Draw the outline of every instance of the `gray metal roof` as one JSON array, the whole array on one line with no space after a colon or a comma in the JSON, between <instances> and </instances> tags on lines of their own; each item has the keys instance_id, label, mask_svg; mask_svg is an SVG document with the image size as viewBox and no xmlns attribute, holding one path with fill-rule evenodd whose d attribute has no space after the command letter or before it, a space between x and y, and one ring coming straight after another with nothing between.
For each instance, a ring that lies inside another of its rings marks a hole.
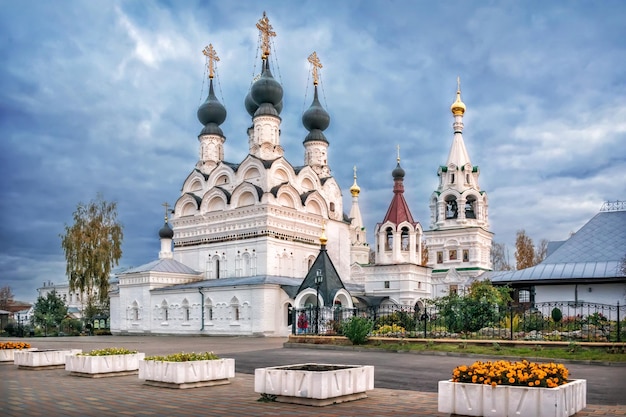
<instances>
[{"instance_id":1,"label":"gray metal roof","mask_svg":"<svg viewBox=\"0 0 626 417\"><path fill-rule=\"evenodd\" d=\"M290 290L296 291L302 281L302 279L279 276L274 276L260 275L262 276L239 277L231 278L213 279L191 282L193 283L182 284L169 286L151 290L154 292L188 289L193 289L204 288L208 289L213 288L237 286L246 286L270 284L279 285L289 294Z\"/></svg>"},{"instance_id":2,"label":"gray metal roof","mask_svg":"<svg viewBox=\"0 0 626 417\"><path fill-rule=\"evenodd\" d=\"M561 244L542 262L532 267L516 271L490 272L480 275L484 279L489 279L495 283L542 281L600 280L625 279L620 272L620 267L622 260L626 255L626 211L609 211L598 213L577 232L566 241Z\"/></svg>"},{"instance_id":3,"label":"gray metal roof","mask_svg":"<svg viewBox=\"0 0 626 417\"><path fill-rule=\"evenodd\" d=\"M120 275L148 272L177 273L182 274L199 275L201 273L173 259L158 259L146 264L123 271Z\"/></svg>"}]
</instances>

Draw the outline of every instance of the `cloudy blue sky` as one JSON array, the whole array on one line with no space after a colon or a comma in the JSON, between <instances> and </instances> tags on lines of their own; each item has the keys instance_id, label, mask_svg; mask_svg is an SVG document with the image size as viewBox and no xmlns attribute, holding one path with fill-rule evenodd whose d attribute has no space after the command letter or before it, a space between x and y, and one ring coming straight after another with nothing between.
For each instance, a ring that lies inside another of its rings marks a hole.
<instances>
[{"instance_id":1,"label":"cloudy blue sky","mask_svg":"<svg viewBox=\"0 0 626 417\"><path fill-rule=\"evenodd\" d=\"M450 106L455 97L457 75L461 77L462 97L466 105L464 139L473 164L481 167L480 187L489 194L491 227L497 242L507 244L513 258L515 232L523 228L533 240L563 240L597 213L605 200L626 200L626 2L620 1L362 1L125 1L105 0L50 2L22 0L0 2L0 108L1 160L0 286L10 285L17 299L33 302L43 281L64 282L64 259L59 236L79 202L87 202L99 194L116 202L125 233L121 267L137 266L156 258L160 247L156 231L162 226L163 202L174 203L198 156L200 126L195 113L207 93L203 48L211 42L219 55L217 94L227 108L225 160L239 163L248 152L246 129L251 121L242 104L253 76L259 71L256 23L265 9L276 32L273 73L285 89L281 142L292 165L302 165L304 130L300 117L311 101L308 55L315 50L323 63L321 101L332 117L327 133L331 171L344 191L345 210L349 212L353 165L357 165L363 217L372 243L374 224L382 219L392 196L392 170L395 166L396 144L400 145L407 201L426 230L429 226L428 198L437 185L437 167L445 163L453 136Z\"/></svg>"}]
</instances>

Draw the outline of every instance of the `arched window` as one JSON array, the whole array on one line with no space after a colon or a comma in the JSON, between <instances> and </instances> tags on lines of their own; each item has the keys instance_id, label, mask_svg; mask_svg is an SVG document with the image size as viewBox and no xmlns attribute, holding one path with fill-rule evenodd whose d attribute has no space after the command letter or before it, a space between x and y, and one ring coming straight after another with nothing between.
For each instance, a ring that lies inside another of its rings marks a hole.
<instances>
[{"instance_id":1,"label":"arched window","mask_svg":"<svg viewBox=\"0 0 626 417\"><path fill-rule=\"evenodd\" d=\"M469 219L476 219L475 207L476 201L475 197L473 196L468 196L466 201L465 208L465 217Z\"/></svg>"},{"instance_id":2,"label":"arched window","mask_svg":"<svg viewBox=\"0 0 626 417\"><path fill-rule=\"evenodd\" d=\"M233 297L230 303L232 318L233 321L239 321L240 319L240 305L238 299L235 297Z\"/></svg>"},{"instance_id":3,"label":"arched window","mask_svg":"<svg viewBox=\"0 0 626 417\"><path fill-rule=\"evenodd\" d=\"M183 316L183 320L187 322L190 320L190 308L187 299L184 299L182 303Z\"/></svg>"},{"instance_id":4,"label":"arched window","mask_svg":"<svg viewBox=\"0 0 626 417\"><path fill-rule=\"evenodd\" d=\"M169 311L168 304L166 300L163 300L161 304L161 309L162 317L163 321L167 322L169 319Z\"/></svg>"},{"instance_id":5,"label":"arched window","mask_svg":"<svg viewBox=\"0 0 626 417\"><path fill-rule=\"evenodd\" d=\"M452 197L448 197L446 200L446 205L445 218L448 219L457 218L458 214L458 210L456 198Z\"/></svg>"},{"instance_id":6,"label":"arched window","mask_svg":"<svg viewBox=\"0 0 626 417\"><path fill-rule=\"evenodd\" d=\"M245 251L242 255L243 267L243 276L250 276L251 268L251 258L249 253Z\"/></svg>"},{"instance_id":7,"label":"arched window","mask_svg":"<svg viewBox=\"0 0 626 417\"><path fill-rule=\"evenodd\" d=\"M291 303L288 303L286 306L287 321L287 325L290 326L293 324L293 307Z\"/></svg>"},{"instance_id":8,"label":"arched window","mask_svg":"<svg viewBox=\"0 0 626 417\"><path fill-rule=\"evenodd\" d=\"M131 317L133 321L138 321L139 319L139 306L136 300L132 303L131 312Z\"/></svg>"},{"instance_id":9,"label":"arched window","mask_svg":"<svg viewBox=\"0 0 626 417\"><path fill-rule=\"evenodd\" d=\"M401 251L405 251L409 250L409 231L407 227L403 227L401 231Z\"/></svg>"},{"instance_id":10,"label":"arched window","mask_svg":"<svg viewBox=\"0 0 626 417\"><path fill-rule=\"evenodd\" d=\"M387 251L392 250L393 244L393 229L390 227L389 226L386 230L386 234L385 249Z\"/></svg>"},{"instance_id":11,"label":"arched window","mask_svg":"<svg viewBox=\"0 0 626 417\"><path fill-rule=\"evenodd\" d=\"M213 320L213 308L212 301L210 298L206 298L205 301L205 307L206 317L205 315L206 320L210 322L211 321Z\"/></svg>"}]
</instances>

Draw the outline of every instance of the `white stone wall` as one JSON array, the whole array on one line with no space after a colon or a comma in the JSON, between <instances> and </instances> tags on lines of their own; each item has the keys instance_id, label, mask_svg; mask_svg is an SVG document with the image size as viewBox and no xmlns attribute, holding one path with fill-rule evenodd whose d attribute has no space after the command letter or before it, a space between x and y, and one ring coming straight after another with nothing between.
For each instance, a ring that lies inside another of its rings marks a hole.
<instances>
[{"instance_id":1,"label":"white stone wall","mask_svg":"<svg viewBox=\"0 0 626 417\"><path fill-rule=\"evenodd\" d=\"M571 284L563 285L535 285L535 302L538 303L556 301L569 301L574 302L576 299L576 290L578 294L577 298L578 302L582 302L597 303L615 305L619 302L621 306L626 304L626 284L622 283L609 284L605 283L601 284L578 284L577 289L575 285Z\"/></svg>"}]
</instances>

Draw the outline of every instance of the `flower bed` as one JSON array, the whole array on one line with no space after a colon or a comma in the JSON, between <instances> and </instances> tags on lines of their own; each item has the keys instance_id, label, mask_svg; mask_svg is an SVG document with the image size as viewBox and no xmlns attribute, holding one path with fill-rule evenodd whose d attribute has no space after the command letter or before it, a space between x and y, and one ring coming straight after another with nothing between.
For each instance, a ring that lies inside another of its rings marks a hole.
<instances>
[{"instance_id":1,"label":"flower bed","mask_svg":"<svg viewBox=\"0 0 626 417\"><path fill-rule=\"evenodd\" d=\"M23 350L30 349L31 345L26 342L16 342L11 341L7 342L0 342L0 362L14 362L14 352L18 350Z\"/></svg>"},{"instance_id":2,"label":"flower bed","mask_svg":"<svg viewBox=\"0 0 626 417\"><path fill-rule=\"evenodd\" d=\"M293 365L255 369L255 392L259 393L265 398L270 398L274 401L307 405L322 406L365 398L367 397L366 391L374 388L374 366L346 365L318 364L299 364Z\"/></svg>"},{"instance_id":3,"label":"flower bed","mask_svg":"<svg viewBox=\"0 0 626 417\"><path fill-rule=\"evenodd\" d=\"M234 359L222 359L211 352L199 353L180 353L164 356L151 356L139 361L139 379L143 380L146 385L181 389L210 386L226 384L230 383L229 378L235 377L235 364Z\"/></svg>"},{"instance_id":4,"label":"flower bed","mask_svg":"<svg viewBox=\"0 0 626 417\"><path fill-rule=\"evenodd\" d=\"M71 375L89 377L95 378L117 376L132 375L138 373L139 361L145 357L145 353L140 353L123 348L106 348L91 351L86 353L79 353L66 357L65 369L71 372Z\"/></svg>"},{"instance_id":5,"label":"flower bed","mask_svg":"<svg viewBox=\"0 0 626 417\"><path fill-rule=\"evenodd\" d=\"M502 360L493 362L484 362L478 361L469 366L462 365L453 370L453 378L448 381L439 381L438 394L438 408L439 412L472 416L490 416L499 417L518 416L522 417L563 416L571 416L586 407L586 380L568 380L568 371L562 364L548 363L540 364L527 361L511 362Z\"/></svg>"},{"instance_id":6,"label":"flower bed","mask_svg":"<svg viewBox=\"0 0 626 417\"><path fill-rule=\"evenodd\" d=\"M67 356L82 352L80 349L58 350L54 350L40 350L16 351L14 355L14 364L18 366L21 369L37 370L44 369L65 368L65 361Z\"/></svg>"}]
</instances>

